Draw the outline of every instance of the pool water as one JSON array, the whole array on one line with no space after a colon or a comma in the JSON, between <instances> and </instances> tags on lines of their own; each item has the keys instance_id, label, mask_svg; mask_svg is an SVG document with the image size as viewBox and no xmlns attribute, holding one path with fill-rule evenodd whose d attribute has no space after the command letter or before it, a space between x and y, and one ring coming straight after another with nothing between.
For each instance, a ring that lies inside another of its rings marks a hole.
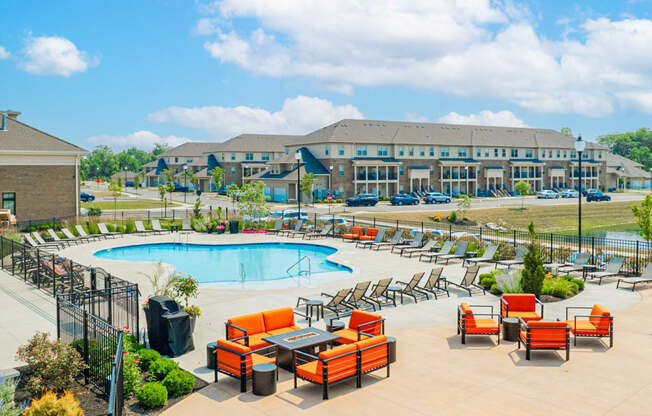
<instances>
[{"instance_id":1,"label":"pool water","mask_svg":"<svg viewBox=\"0 0 652 416\"><path fill-rule=\"evenodd\" d=\"M332 248L310 244L280 243L268 243L221 245L210 245L167 243L158 243L120 247L98 251L94 255L102 259L153 262L160 261L175 266L176 270L186 275L191 275L201 283L218 282L241 282L244 276L244 281L261 281L285 279L305 275L308 268L307 260L301 261L301 275L298 266L290 267L305 256L310 258L311 274L334 272L352 272L349 268L327 260L326 258L338 250Z\"/></svg>"}]
</instances>

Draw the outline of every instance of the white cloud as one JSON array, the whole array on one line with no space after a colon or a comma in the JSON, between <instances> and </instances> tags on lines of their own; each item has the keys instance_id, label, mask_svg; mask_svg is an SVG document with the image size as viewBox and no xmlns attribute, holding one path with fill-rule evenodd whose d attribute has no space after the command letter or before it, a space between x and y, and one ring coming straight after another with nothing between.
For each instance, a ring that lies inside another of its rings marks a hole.
<instances>
[{"instance_id":1,"label":"white cloud","mask_svg":"<svg viewBox=\"0 0 652 416\"><path fill-rule=\"evenodd\" d=\"M298 96L284 100L282 108L274 113L264 109L245 106L228 107L216 106L196 107L192 108L182 107L171 107L152 113L147 116L148 121L162 123L176 123L187 127L204 129L212 138L225 139L244 133L295 134L305 134L311 131L344 118L362 119L364 115L354 106L349 104L338 106L329 101L315 97Z\"/></svg>"},{"instance_id":2,"label":"white cloud","mask_svg":"<svg viewBox=\"0 0 652 416\"><path fill-rule=\"evenodd\" d=\"M11 55L3 46L0 46L0 60L8 59Z\"/></svg>"},{"instance_id":3,"label":"white cloud","mask_svg":"<svg viewBox=\"0 0 652 416\"><path fill-rule=\"evenodd\" d=\"M60 37L29 37L23 50L25 59L19 66L27 72L39 75L55 75L68 77L76 73L85 72L89 67L96 66L100 60L96 57L91 57L86 53L77 49L74 43L67 39Z\"/></svg>"},{"instance_id":4,"label":"white cloud","mask_svg":"<svg viewBox=\"0 0 652 416\"><path fill-rule=\"evenodd\" d=\"M118 150L134 147L144 150L152 150L157 143L165 144L174 147L193 140L184 137L170 136L162 137L150 131L142 130L124 136L104 134L88 138L86 141L90 146L107 145L113 149Z\"/></svg>"},{"instance_id":5,"label":"white cloud","mask_svg":"<svg viewBox=\"0 0 652 416\"><path fill-rule=\"evenodd\" d=\"M405 120L409 122L429 122L429 117L418 114L412 113L407 112L409 113L405 113Z\"/></svg>"},{"instance_id":6,"label":"white cloud","mask_svg":"<svg viewBox=\"0 0 652 416\"><path fill-rule=\"evenodd\" d=\"M531 111L546 113L574 113L597 117L613 113L626 103L619 98L625 93L652 92L652 20L646 19L625 19L617 21L607 19L585 20L572 39L566 37L572 33L565 29L561 40L553 41L540 34L529 10L509 1L471 0L466 1L442 0L423 2L408 0L341 0L319 1L289 0L278 2L263 0L224 0L213 3L211 8L222 22L213 28L215 38L205 42L204 46L211 56L225 63L232 63L253 72L273 77L307 77L316 79L321 86L337 86L342 92L351 93L353 86L400 85L463 96L506 100ZM259 24L248 32L238 32L230 28L233 21L242 18L255 20Z\"/></svg>"},{"instance_id":7,"label":"white cloud","mask_svg":"<svg viewBox=\"0 0 652 416\"><path fill-rule=\"evenodd\" d=\"M221 32L218 27L218 23L220 23L221 19L211 18L202 18L197 21L193 31L195 34L202 35L208 35Z\"/></svg>"},{"instance_id":8,"label":"white cloud","mask_svg":"<svg viewBox=\"0 0 652 416\"><path fill-rule=\"evenodd\" d=\"M442 123L455 124L492 126L513 127L529 127L525 122L514 115L511 111L505 110L497 112L493 112L488 110L484 110L474 114L462 115L455 112L451 112L439 118L438 121Z\"/></svg>"}]
</instances>

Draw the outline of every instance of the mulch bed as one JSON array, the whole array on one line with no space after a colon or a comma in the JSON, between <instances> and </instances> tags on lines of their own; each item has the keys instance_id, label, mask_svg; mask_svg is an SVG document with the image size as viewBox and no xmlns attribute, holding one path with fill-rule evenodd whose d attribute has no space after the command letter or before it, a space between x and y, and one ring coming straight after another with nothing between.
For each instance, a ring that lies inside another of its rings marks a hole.
<instances>
[{"instance_id":1,"label":"mulch bed","mask_svg":"<svg viewBox=\"0 0 652 416\"><path fill-rule=\"evenodd\" d=\"M85 385L83 377L79 377L76 383L68 389L74 394L86 416L103 415L107 413L108 407L108 398L98 389L91 384ZM146 409L140 406L135 395L125 400L125 410L123 415L127 416L138 415L156 416L182 400L188 396L169 398L165 406L152 409ZM21 377L15 393L15 401L18 405L28 402L31 398L31 394L25 390L26 381L29 376L25 371L25 367L16 368L21 373ZM209 384L195 376L195 385L192 392L199 391Z\"/></svg>"}]
</instances>

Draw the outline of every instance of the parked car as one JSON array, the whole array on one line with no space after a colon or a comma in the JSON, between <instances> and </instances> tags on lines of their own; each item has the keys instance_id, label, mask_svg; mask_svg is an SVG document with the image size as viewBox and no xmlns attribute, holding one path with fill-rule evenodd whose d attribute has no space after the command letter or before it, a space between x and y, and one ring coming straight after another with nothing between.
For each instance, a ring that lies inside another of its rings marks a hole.
<instances>
[{"instance_id":1,"label":"parked car","mask_svg":"<svg viewBox=\"0 0 652 416\"><path fill-rule=\"evenodd\" d=\"M577 190L571 189L566 189L560 193L560 196L563 198L577 198L579 197L579 193Z\"/></svg>"},{"instance_id":2,"label":"parked car","mask_svg":"<svg viewBox=\"0 0 652 416\"><path fill-rule=\"evenodd\" d=\"M419 203L419 198L416 197L408 194L399 194L391 197L390 202L393 206L400 205L418 205Z\"/></svg>"},{"instance_id":3,"label":"parked car","mask_svg":"<svg viewBox=\"0 0 652 416\"><path fill-rule=\"evenodd\" d=\"M445 203L449 203L452 201L451 200L450 196L441 193L431 192L430 192L425 195L424 199L424 203L427 204Z\"/></svg>"},{"instance_id":4,"label":"parked car","mask_svg":"<svg viewBox=\"0 0 652 416\"><path fill-rule=\"evenodd\" d=\"M588 194L600 192L599 190L595 189L582 189L582 195L587 196L588 196Z\"/></svg>"},{"instance_id":5,"label":"parked car","mask_svg":"<svg viewBox=\"0 0 652 416\"><path fill-rule=\"evenodd\" d=\"M378 197L374 194L360 194L358 196L346 199L346 205L350 207L359 206L374 206L379 202Z\"/></svg>"},{"instance_id":6,"label":"parked car","mask_svg":"<svg viewBox=\"0 0 652 416\"><path fill-rule=\"evenodd\" d=\"M347 220L343 218L335 217L334 222L336 226L343 225L345 226L349 224ZM320 221L329 222L327 223L333 224L333 217L331 216L321 216L317 218Z\"/></svg>"},{"instance_id":7,"label":"parked car","mask_svg":"<svg viewBox=\"0 0 652 416\"><path fill-rule=\"evenodd\" d=\"M611 197L610 196L599 191L595 191L597 192L589 192L586 197L587 201L588 202L590 202L611 201Z\"/></svg>"},{"instance_id":8,"label":"parked car","mask_svg":"<svg viewBox=\"0 0 652 416\"><path fill-rule=\"evenodd\" d=\"M540 199L554 199L559 198L559 194L551 190L544 190L537 192L537 198Z\"/></svg>"},{"instance_id":9,"label":"parked car","mask_svg":"<svg viewBox=\"0 0 652 416\"><path fill-rule=\"evenodd\" d=\"M80 200L83 202L91 202L95 200L95 195L86 193L87 192L81 192L80 195Z\"/></svg>"},{"instance_id":10,"label":"parked car","mask_svg":"<svg viewBox=\"0 0 652 416\"><path fill-rule=\"evenodd\" d=\"M287 209L289 210L284 210L282 214L283 219L295 219L299 218L299 213L297 210L293 209ZM309 220L308 215L305 211L302 210L300 214L300 219L304 221L305 221Z\"/></svg>"}]
</instances>

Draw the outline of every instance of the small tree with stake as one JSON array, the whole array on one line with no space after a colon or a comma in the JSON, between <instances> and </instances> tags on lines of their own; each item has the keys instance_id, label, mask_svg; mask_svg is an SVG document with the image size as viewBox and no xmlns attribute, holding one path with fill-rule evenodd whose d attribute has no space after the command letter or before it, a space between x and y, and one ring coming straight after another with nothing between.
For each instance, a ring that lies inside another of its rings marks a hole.
<instances>
[{"instance_id":1,"label":"small tree with stake","mask_svg":"<svg viewBox=\"0 0 652 416\"><path fill-rule=\"evenodd\" d=\"M652 194L647 194L644 200L640 202L640 206L633 204L631 208L633 213L637 217L636 221L640 229L639 234L647 241L652 240L652 220L651 216L652 208Z\"/></svg>"},{"instance_id":2,"label":"small tree with stake","mask_svg":"<svg viewBox=\"0 0 652 416\"><path fill-rule=\"evenodd\" d=\"M537 235L535 231L533 222L529 223L528 230L530 241L527 247L528 251L523 258L524 262L524 267L522 274L521 286L524 292L534 294L538 297L540 295L545 277L546 272L543 266L543 257L539 248Z\"/></svg>"},{"instance_id":3,"label":"small tree with stake","mask_svg":"<svg viewBox=\"0 0 652 416\"><path fill-rule=\"evenodd\" d=\"M216 192L218 192L222 185L223 179L223 169L217 166L215 168L209 171L208 170L208 174L212 175L214 179L214 181L216 188Z\"/></svg>"},{"instance_id":4,"label":"small tree with stake","mask_svg":"<svg viewBox=\"0 0 652 416\"><path fill-rule=\"evenodd\" d=\"M316 181L314 174L310 173L306 173L303 177L301 181L301 191L303 194L310 195L311 197L311 201L314 199L312 193L313 188Z\"/></svg>"},{"instance_id":5,"label":"small tree with stake","mask_svg":"<svg viewBox=\"0 0 652 416\"><path fill-rule=\"evenodd\" d=\"M465 216L467 210L471 208L471 201L469 196L465 194L461 194L458 198L457 205L463 221Z\"/></svg>"},{"instance_id":6,"label":"small tree with stake","mask_svg":"<svg viewBox=\"0 0 652 416\"><path fill-rule=\"evenodd\" d=\"M116 218L117 208L117 197L119 197L120 196L122 191L122 187L120 183L116 183L115 181L111 181L108 188L114 198L114 222Z\"/></svg>"},{"instance_id":7,"label":"small tree with stake","mask_svg":"<svg viewBox=\"0 0 652 416\"><path fill-rule=\"evenodd\" d=\"M529 184L527 182L521 181L515 185L515 190L517 191L521 194L522 204L521 210L525 209L524 208L524 196L529 193L531 188Z\"/></svg>"}]
</instances>

